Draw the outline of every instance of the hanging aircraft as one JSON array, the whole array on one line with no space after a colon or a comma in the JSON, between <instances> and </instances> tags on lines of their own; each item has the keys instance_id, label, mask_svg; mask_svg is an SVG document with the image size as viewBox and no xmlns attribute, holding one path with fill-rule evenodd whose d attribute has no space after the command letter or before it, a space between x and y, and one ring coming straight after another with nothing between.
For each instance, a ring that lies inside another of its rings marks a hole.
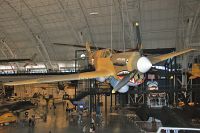
<instances>
[{"instance_id":1,"label":"hanging aircraft","mask_svg":"<svg viewBox=\"0 0 200 133\"><path fill-rule=\"evenodd\" d=\"M200 78L200 64L194 63L193 65L192 63L192 68L190 72L188 72L192 75L188 78L193 79Z\"/></svg>"},{"instance_id":2,"label":"hanging aircraft","mask_svg":"<svg viewBox=\"0 0 200 133\"><path fill-rule=\"evenodd\" d=\"M44 83L64 81L73 80L91 79L95 79L101 82L108 81L114 89L114 91L119 91L117 92L123 93L127 92L129 90L129 86L137 86L143 83L145 78L144 74L150 70L153 64L155 64L163 61L167 59L187 53L192 51L195 49L187 49L176 52L174 52L157 56L144 56L143 53L140 36L139 25L138 23L134 23L135 28L136 26L137 41L137 45L136 49L132 50L129 50L124 52L116 50L112 50L108 48L99 48L95 51L91 51L97 47L91 47L89 43L86 43L86 50L88 54L89 62L89 64L93 66L95 70L90 72L86 72L66 75L62 75L44 78L40 78L36 79L20 81L10 82L4 83L4 85L20 85L40 83ZM66 46L83 47L83 45L73 45L69 44ZM56 45L60 45L57 42ZM67 45L65 44L60 44L61 45Z\"/></svg>"}]
</instances>

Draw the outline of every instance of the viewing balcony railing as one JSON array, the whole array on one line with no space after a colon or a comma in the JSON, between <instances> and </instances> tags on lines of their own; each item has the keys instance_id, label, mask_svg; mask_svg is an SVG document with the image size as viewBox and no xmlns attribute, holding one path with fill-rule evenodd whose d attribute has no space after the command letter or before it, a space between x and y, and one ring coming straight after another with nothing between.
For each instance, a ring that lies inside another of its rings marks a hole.
<instances>
[{"instance_id":1,"label":"viewing balcony railing","mask_svg":"<svg viewBox=\"0 0 200 133\"><path fill-rule=\"evenodd\" d=\"M200 133L200 128L187 128L173 127L160 127L157 131L157 133L183 133L181 132L188 133Z\"/></svg>"}]
</instances>

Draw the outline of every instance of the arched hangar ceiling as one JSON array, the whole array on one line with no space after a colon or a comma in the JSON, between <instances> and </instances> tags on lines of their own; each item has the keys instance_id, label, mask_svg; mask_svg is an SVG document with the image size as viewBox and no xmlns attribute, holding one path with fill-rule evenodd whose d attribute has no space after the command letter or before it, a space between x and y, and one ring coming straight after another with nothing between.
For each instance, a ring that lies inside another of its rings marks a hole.
<instances>
[{"instance_id":1,"label":"arched hangar ceiling","mask_svg":"<svg viewBox=\"0 0 200 133\"><path fill-rule=\"evenodd\" d=\"M198 46L198 27L200 6L200 2L197 0L0 0L0 49L1 47L0 58L24 58L31 57L35 52L37 55L36 62L47 62L51 65L56 62L64 62L69 59L74 58L74 52L75 48L63 46L57 46L53 45L54 42L61 43L83 44L86 40L92 42L94 46L108 47L112 47L116 49L133 48L135 43L135 38L134 29L132 26L132 21L139 21L140 25L143 44L144 48L165 48L174 47L181 48L189 46L189 44L185 44L185 38L187 35L188 21L192 21L191 31L189 33L189 43L193 43Z\"/></svg>"}]
</instances>

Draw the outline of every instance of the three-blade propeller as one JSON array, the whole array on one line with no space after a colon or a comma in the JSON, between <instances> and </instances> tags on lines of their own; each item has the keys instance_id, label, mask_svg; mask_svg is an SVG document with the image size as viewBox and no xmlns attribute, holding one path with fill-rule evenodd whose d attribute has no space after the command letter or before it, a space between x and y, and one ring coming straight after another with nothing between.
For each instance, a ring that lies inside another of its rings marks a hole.
<instances>
[{"instance_id":1,"label":"three-blade propeller","mask_svg":"<svg viewBox=\"0 0 200 133\"><path fill-rule=\"evenodd\" d=\"M121 80L119 82L114 88L115 91L118 91L119 90L129 82L138 72L138 71L139 70L135 69L132 71ZM133 26L137 27L136 28L137 43L137 47L136 48L140 53L141 57L143 54L142 47L142 43L140 34L139 23L137 22L132 24L134 25Z\"/></svg>"}]
</instances>

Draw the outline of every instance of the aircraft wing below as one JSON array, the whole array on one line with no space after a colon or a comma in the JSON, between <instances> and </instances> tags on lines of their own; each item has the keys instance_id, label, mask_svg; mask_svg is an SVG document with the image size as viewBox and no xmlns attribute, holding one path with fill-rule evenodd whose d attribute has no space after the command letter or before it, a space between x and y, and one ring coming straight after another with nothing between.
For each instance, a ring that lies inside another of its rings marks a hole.
<instances>
[{"instance_id":1,"label":"aircraft wing below","mask_svg":"<svg viewBox=\"0 0 200 133\"><path fill-rule=\"evenodd\" d=\"M148 57L152 64L155 64L170 58L172 58L176 56L183 55L181 54L187 53L191 51L194 51L196 49L187 49L179 51L166 54L153 57Z\"/></svg>"},{"instance_id":2,"label":"aircraft wing below","mask_svg":"<svg viewBox=\"0 0 200 133\"><path fill-rule=\"evenodd\" d=\"M28 80L18 81L3 83L3 85L13 86L14 85L21 85L30 84L45 83L56 82L63 81L76 80L87 79L91 79L101 77L108 77L113 75L114 74L110 71L94 71L90 72L87 72L75 74L64 75L60 75L48 77L35 79Z\"/></svg>"}]
</instances>

